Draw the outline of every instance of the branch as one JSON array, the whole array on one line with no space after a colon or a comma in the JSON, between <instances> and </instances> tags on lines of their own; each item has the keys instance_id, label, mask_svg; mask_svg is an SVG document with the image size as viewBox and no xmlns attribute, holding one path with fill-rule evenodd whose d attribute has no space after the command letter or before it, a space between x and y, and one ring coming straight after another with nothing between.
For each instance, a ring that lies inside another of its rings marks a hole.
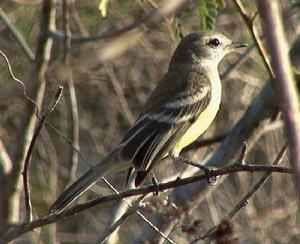
<instances>
[{"instance_id":1,"label":"branch","mask_svg":"<svg viewBox=\"0 0 300 244\"><path fill-rule=\"evenodd\" d=\"M65 69L66 74L69 94L69 104L71 112L71 121L70 125L71 135L71 140L73 143L75 148L78 150L80 149L79 140L79 117L77 99L76 92L73 79L73 73L70 64L70 56L71 42L70 38L71 34L70 22L69 7L70 1L66 0L62 0L62 17L63 21L62 21L64 33L64 39L62 40L63 48L63 55L62 59L64 63L66 70ZM76 150L71 149L70 152L71 163L68 184L73 181L75 177L78 164L78 154Z\"/></svg>"},{"instance_id":2,"label":"branch","mask_svg":"<svg viewBox=\"0 0 300 244\"><path fill-rule=\"evenodd\" d=\"M155 24L161 21L165 17L170 15L173 13L184 4L187 2L184 0L174 0L170 1L168 0L164 0L158 8L153 10L139 19L121 29L117 30L113 32L94 34L89 36L71 35L70 38L72 42L84 42L97 41L105 39L109 39L117 37L129 32L139 27L143 24ZM61 31L57 31L49 30L49 35L56 40L60 40L64 39L65 34Z\"/></svg>"},{"instance_id":3,"label":"branch","mask_svg":"<svg viewBox=\"0 0 300 244\"><path fill-rule=\"evenodd\" d=\"M271 61L276 79L275 85L276 91L285 122L290 150L290 163L294 170L296 185L298 192L299 202L300 200L300 122L299 99L298 97L294 78L292 74L291 65L289 60L287 43L282 23L278 1L270 0L258 1L258 6L264 25L263 25L270 50L271 57L272 57Z\"/></svg>"},{"instance_id":4,"label":"branch","mask_svg":"<svg viewBox=\"0 0 300 244\"><path fill-rule=\"evenodd\" d=\"M26 87L23 81L22 81L15 76L12 70L11 64L10 64L9 60L5 54L0 49L0 52L1 56L5 59L8 69L10 75L12 79L20 84L21 84L23 90L23 94L26 99L35 106L38 114L39 111L39 107L35 101L30 97L29 96L27 93Z\"/></svg>"},{"instance_id":5,"label":"branch","mask_svg":"<svg viewBox=\"0 0 300 244\"><path fill-rule=\"evenodd\" d=\"M115 73L113 72L112 68L107 65L104 65L104 69L108 76L113 86L120 103L120 105L122 108L124 113L121 114L124 114L124 119L127 120L128 124L130 125L134 123L134 117L132 112L129 106L126 98L123 91L121 86L117 78Z\"/></svg>"},{"instance_id":6,"label":"branch","mask_svg":"<svg viewBox=\"0 0 300 244\"><path fill-rule=\"evenodd\" d=\"M5 186L7 194L7 199L8 208L11 213L7 214L13 216L12 213L18 212L18 208L14 204L14 202L19 201L21 187L19 187L21 180L21 172L24 166L25 159L30 145L30 141L34 133L37 121L37 118L35 108L40 108L42 103L45 91L46 79L45 75L50 57L52 43L47 36L47 31L51 25L53 29L55 21L55 8L52 8L52 0L44 0L42 5L41 14L39 21L39 27L37 39L35 60L32 64L30 72L30 79L33 83L38 84L35 93L35 102L26 95L26 91L23 84L10 73L14 79L22 84L26 99L35 105L34 109L31 105L28 112L24 118L22 118L22 122L23 128L19 128L22 135L20 139L20 145L17 149L15 154L16 156L12 171L9 178L9 182ZM17 221L9 217L2 222L8 221L11 222ZM3 226L0 226L0 232L2 232Z\"/></svg>"},{"instance_id":7,"label":"branch","mask_svg":"<svg viewBox=\"0 0 300 244\"><path fill-rule=\"evenodd\" d=\"M54 99L53 102L52 106L48 109L46 111L39 120L39 122L35 131L33 135L25 158L23 172L22 171L23 177L23 181L25 197L25 202L26 214L25 221L29 223L32 219L32 210L30 196L30 191L28 175L28 171L31 157L34 146L39 133L43 126L47 115L54 110L61 96L62 92L62 86L59 86Z\"/></svg>"},{"instance_id":8,"label":"branch","mask_svg":"<svg viewBox=\"0 0 300 244\"><path fill-rule=\"evenodd\" d=\"M128 218L132 215L137 212L140 207L139 204L145 197L144 195L143 195L138 198L136 203L135 204L130 206L126 212L115 222L113 223L101 238L97 240L97 243L102 243L100 244L106 243L113 233L115 233L120 226L125 223Z\"/></svg>"},{"instance_id":9,"label":"branch","mask_svg":"<svg viewBox=\"0 0 300 244\"><path fill-rule=\"evenodd\" d=\"M245 23L250 31L251 35L258 50L261 56L266 69L269 73L270 77L273 77L273 72L268 60L267 56L262 43L259 37L258 36L256 27L254 25L254 21L257 15L257 13L253 14L253 15L247 12L244 8L240 0L234 0L234 4L235 4L237 8Z\"/></svg>"},{"instance_id":10,"label":"branch","mask_svg":"<svg viewBox=\"0 0 300 244\"><path fill-rule=\"evenodd\" d=\"M109 230L111 230L110 235L110 236L105 237L106 243L114 243L116 238L117 232L119 228L120 227L115 225L122 218L125 218L126 214L126 212L121 216L120 209L119 209L115 212L115 216L113 216L113 221L111 225L109 226ZM156 226L149 220L138 210L136 210L137 215L146 223L157 233L165 240L169 242L170 243L175 243L171 239L167 237L164 233L160 231L158 227ZM141 201L145 198L147 194L142 195L144 196L137 198L139 199L135 199L133 204L131 204L128 200L122 199L122 201L124 204L125 208L121 207L121 211L124 211L131 212L134 207L135 209L135 206L139 206ZM107 186L114 191L115 194L119 194L119 191L103 177L102 178L102 179ZM115 222L114 221L115 219L119 219ZM112 231L111 227L112 228L114 229Z\"/></svg>"},{"instance_id":11,"label":"branch","mask_svg":"<svg viewBox=\"0 0 300 244\"><path fill-rule=\"evenodd\" d=\"M0 177L1 179L1 175L5 177L8 176L11 171L12 167L13 164L9 155L4 144L0 137ZM0 215L1 217L1 213Z\"/></svg>"},{"instance_id":12,"label":"branch","mask_svg":"<svg viewBox=\"0 0 300 244\"><path fill-rule=\"evenodd\" d=\"M57 222L79 213L94 206L102 204L113 201L120 200L124 198L140 195L143 195L157 192L158 187L160 191L164 191L173 188L205 180L208 178L204 173L200 175L194 176L182 179L178 178L174 180L165 183L149 185L141 188L132 189L115 194L100 197L92 200L85 203L76 205L69 209L65 210L60 213L55 213L51 215L47 215L41 218L34 220L19 227L12 229L5 233L0 241L0 243L8 242L25 233L48 224ZM292 168L266 165L247 165L235 164L219 169L211 170L211 176L220 176L230 174L236 172L267 172L272 173L272 172L292 174Z\"/></svg>"},{"instance_id":13,"label":"branch","mask_svg":"<svg viewBox=\"0 0 300 244\"><path fill-rule=\"evenodd\" d=\"M268 172L261 177L248 193L243 196L242 198L228 215L226 217L225 216L221 222L225 220L226 219L231 219L235 217L240 211L240 210L246 206L249 199L266 183L269 178L270 178L271 174L272 173ZM211 228L207 233L196 239L191 242L191 243L195 243L201 240L215 237L215 236L218 226L214 226L216 227ZM276 165L280 164L284 157L286 153L287 149L287 143L285 143L282 147L280 151L275 159L272 164L272 165Z\"/></svg>"},{"instance_id":14,"label":"branch","mask_svg":"<svg viewBox=\"0 0 300 244\"><path fill-rule=\"evenodd\" d=\"M27 58L31 61L33 61L35 57L34 53L32 51L27 43L21 34L10 20L9 18L4 11L0 8L0 19L2 19L5 24L12 34L16 41L17 41L24 52Z\"/></svg>"}]
</instances>

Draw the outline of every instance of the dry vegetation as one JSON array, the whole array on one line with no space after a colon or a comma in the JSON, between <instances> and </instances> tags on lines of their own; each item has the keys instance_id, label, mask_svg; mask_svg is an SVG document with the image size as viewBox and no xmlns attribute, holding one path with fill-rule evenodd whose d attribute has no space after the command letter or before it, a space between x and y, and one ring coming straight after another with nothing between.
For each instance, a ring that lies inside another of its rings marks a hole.
<instances>
[{"instance_id":1,"label":"dry vegetation","mask_svg":"<svg viewBox=\"0 0 300 244\"><path fill-rule=\"evenodd\" d=\"M117 35L113 38L101 38L91 41L73 41L70 46L64 38L54 38L52 44L48 43L51 56L48 63L43 63L45 70L29 60L4 21L0 21L0 50L6 54L16 77L23 81L29 96L37 100L37 92L44 79L45 85L42 107L51 106L58 84L64 87L62 96L54 111L47 116L46 121L58 130L59 134L45 124L41 131L33 150L29 171L33 220L46 214L50 205L68 184L90 167L85 161L94 164L113 148L139 113L144 101L167 69L169 60L180 38L174 26L180 22L182 34L199 30L198 1L189 0L176 14L176 19L168 17L158 21L147 21L123 35ZM212 227L218 225L264 173L239 172L222 177L216 186L210 186L198 191L202 185L196 183L151 198L149 205L138 210L176 243L188 243L203 235ZM25 219L24 195L21 175L22 167L16 171L20 178L14 176L17 182L11 182L4 176L11 166L23 162L22 151L27 150L26 141L32 138L32 128L33 106L24 96L21 85L11 78L4 59L0 56L0 144L1 158L7 153L8 158L0 164L0 208L3 207L0 219L0 236L13 224L21 224ZM293 179L290 175L274 173L267 182L248 202L247 206L230 221L223 221L218 233L226 232L232 242L249 243L300 243L300 219ZM248 42L250 50L245 57L223 80L223 98L221 108L214 123L200 140L223 134L231 130L269 79L269 74L257 49L250 47L254 42L248 29L232 1L224 1L227 5L217 13L215 29L235 40ZM71 0L68 5L69 18L64 22L63 2L59 1L53 5L55 25L51 30L59 32L69 28L73 35L88 36L97 33L112 33L142 18L155 9L159 1L146 0L126 1L121 0L109 2L107 18L103 18L98 9L99 1ZM15 242L50 243L62 242L75 243L91 243L99 239L105 230L117 202L113 201L89 209L55 224L44 226L19 237ZM280 115L274 114L273 118L263 120L247 140L248 146L246 162L253 164L272 164L285 141L284 126ZM0 7L20 33L34 53L36 52L41 14L42 1L28 0L1 0ZM136 214L132 214L119 230L121 244L143 241L147 243L163 243L164 239L154 231ZM196 170L192 167L165 159L154 171L158 180L173 179ZM285 21L288 42L292 43L300 32L300 7L295 5L291 10L291 1L281 0L281 8L289 12ZM198 161L218 147L217 143L184 152L183 156ZM113 192L101 181L97 185L80 197L79 203L99 194L109 194ZM219 70L222 75L239 59L240 54L231 54L220 65ZM107 178L118 189L124 189L126 176L126 172ZM244 1L246 10L253 15L256 11L256 1ZM86 159L80 157L67 140L59 135L65 135ZM13 193L14 198L9 198L11 210L5 208L6 198ZM261 33L260 21L258 16L254 23L257 29ZM281 165L289 167L287 155ZM40 56L45 60L47 50ZM15 183L14 187L7 186Z\"/></svg>"}]
</instances>

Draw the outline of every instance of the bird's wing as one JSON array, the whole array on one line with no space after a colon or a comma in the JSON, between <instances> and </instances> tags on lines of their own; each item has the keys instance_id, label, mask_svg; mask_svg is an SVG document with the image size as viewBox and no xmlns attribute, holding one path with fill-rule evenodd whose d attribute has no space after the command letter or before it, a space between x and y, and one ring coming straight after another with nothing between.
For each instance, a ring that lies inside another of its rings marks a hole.
<instances>
[{"instance_id":1,"label":"bird's wing","mask_svg":"<svg viewBox=\"0 0 300 244\"><path fill-rule=\"evenodd\" d=\"M120 151L120 157L124 160L132 161L135 168L144 171L149 171L152 167L154 163L158 161L167 154L172 147L190 127L198 116L206 107L210 101L211 93L211 86L209 81L203 73L193 72L180 73L176 72L171 73L168 73L149 97L145 105L144 111L141 115L129 130L119 145Z\"/></svg>"}]
</instances>

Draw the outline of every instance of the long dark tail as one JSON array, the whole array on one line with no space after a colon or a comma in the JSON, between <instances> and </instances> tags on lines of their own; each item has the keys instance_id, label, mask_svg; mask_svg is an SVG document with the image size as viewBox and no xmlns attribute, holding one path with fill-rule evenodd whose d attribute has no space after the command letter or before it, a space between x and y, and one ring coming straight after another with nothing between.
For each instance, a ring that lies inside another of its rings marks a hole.
<instances>
[{"instance_id":1,"label":"long dark tail","mask_svg":"<svg viewBox=\"0 0 300 244\"><path fill-rule=\"evenodd\" d=\"M129 167L128 163L120 160L117 155L117 151L113 151L108 155L99 163L88 171L78 179L61 194L58 198L52 205L49 210L49 213L62 211L64 209L85 191L90 187L101 177L109 173L113 173L124 170Z\"/></svg>"}]
</instances>

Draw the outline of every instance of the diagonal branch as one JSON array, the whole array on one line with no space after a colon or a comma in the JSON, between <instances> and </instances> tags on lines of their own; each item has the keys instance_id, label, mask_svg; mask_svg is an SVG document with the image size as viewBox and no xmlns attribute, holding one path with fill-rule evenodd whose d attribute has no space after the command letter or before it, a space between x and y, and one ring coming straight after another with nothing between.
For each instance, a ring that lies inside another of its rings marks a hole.
<instances>
[{"instance_id":1,"label":"diagonal branch","mask_svg":"<svg viewBox=\"0 0 300 244\"><path fill-rule=\"evenodd\" d=\"M10 20L9 18L4 11L0 8L0 17L12 34L16 41L17 41L24 52L26 56L30 61L34 61L35 56L26 41L21 34Z\"/></svg>"},{"instance_id":2,"label":"diagonal branch","mask_svg":"<svg viewBox=\"0 0 300 244\"><path fill-rule=\"evenodd\" d=\"M240 0L235 0L233 1L236 6L246 25L250 31L252 38L261 56L266 69L269 73L270 77L273 77L273 72L268 60L265 50L261 41L259 37L258 36L257 30L254 24L254 21L257 15L257 13L253 14L253 15L247 12L243 6L243 5Z\"/></svg>"},{"instance_id":3,"label":"diagonal branch","mask_svg":"<svg viewBox=\"0 0 300 244\"><path fill-rule=\"evenodd\" d=\"M29 178L28 174L30 161L32 153L35 143L40 131L42 128L44 124L46 118L49 113L53 111L57 104L61 96L62 92L62 86L59 86L59 87L56 94L55 95L52 106L48 109L46 111L41 117L39 121L36 129L33 135L25 158L23 172L22 171L23 177L23 181L25 197L25 204L26 214L25 221L28 222L32 221L32 211L30 195Z\"/></svg>"},{"instance_id":4,"label":"diagonal branch","mask_svg":"<svg viewBox=\"0 0 300 244\"><path fill-rule=\"evenodd\" d=\"M229 214L225 217L223 219L221 222L225 220L226 219L231 219L235 217L240 211L240 210L246 206L249 199L265 184L272 174L268 172L263 175L253 186L251 190L247 193L242 198L236 205ZM276 165L280 164L284 157L286 153L287 149L287 143L285 143L282 147L280 151L272 164L272 165ZM207 233L196 239L191 242L191 243L195 243L200 240L214 237L216 233L218 226L214 226L216 227L211 228Z\"/></svg>"},{"instance_id":5,"label":"diagonal branch","mask_svg":"<svg viewBox=\"0 0 300 244\"><path fill-rule=\"evenodd\" d=\"M125 208L123 209L122 207L122 211L127 211L120 217L119 217L117 221L112 224L109 228L108 232L109 236L103 237L106 241L106 243L114 243L115 236L119 228L120 224L122 224L122 220L126 221L123 219L128 217L135 212L136 212L139 217L152 228L155 232L159 234L162 238L170 243L175 243L163 233L161 232L157 226L156 226L141 213L137 208L140 204L142 200L146 197L147 194L145 194L141 197L140 197L134 201L134 204L131 204L128 200L122 199L122 201L126 207L126 210ZM102 178L102 179L105 183L111 189L116 193L114 194L119 194L119 191L109 182L103 177ZM119 213L119 209L118 208L116 215L120 215ZM112 217L115 218L115 216Z\"/></svg>"}]
</instances>

